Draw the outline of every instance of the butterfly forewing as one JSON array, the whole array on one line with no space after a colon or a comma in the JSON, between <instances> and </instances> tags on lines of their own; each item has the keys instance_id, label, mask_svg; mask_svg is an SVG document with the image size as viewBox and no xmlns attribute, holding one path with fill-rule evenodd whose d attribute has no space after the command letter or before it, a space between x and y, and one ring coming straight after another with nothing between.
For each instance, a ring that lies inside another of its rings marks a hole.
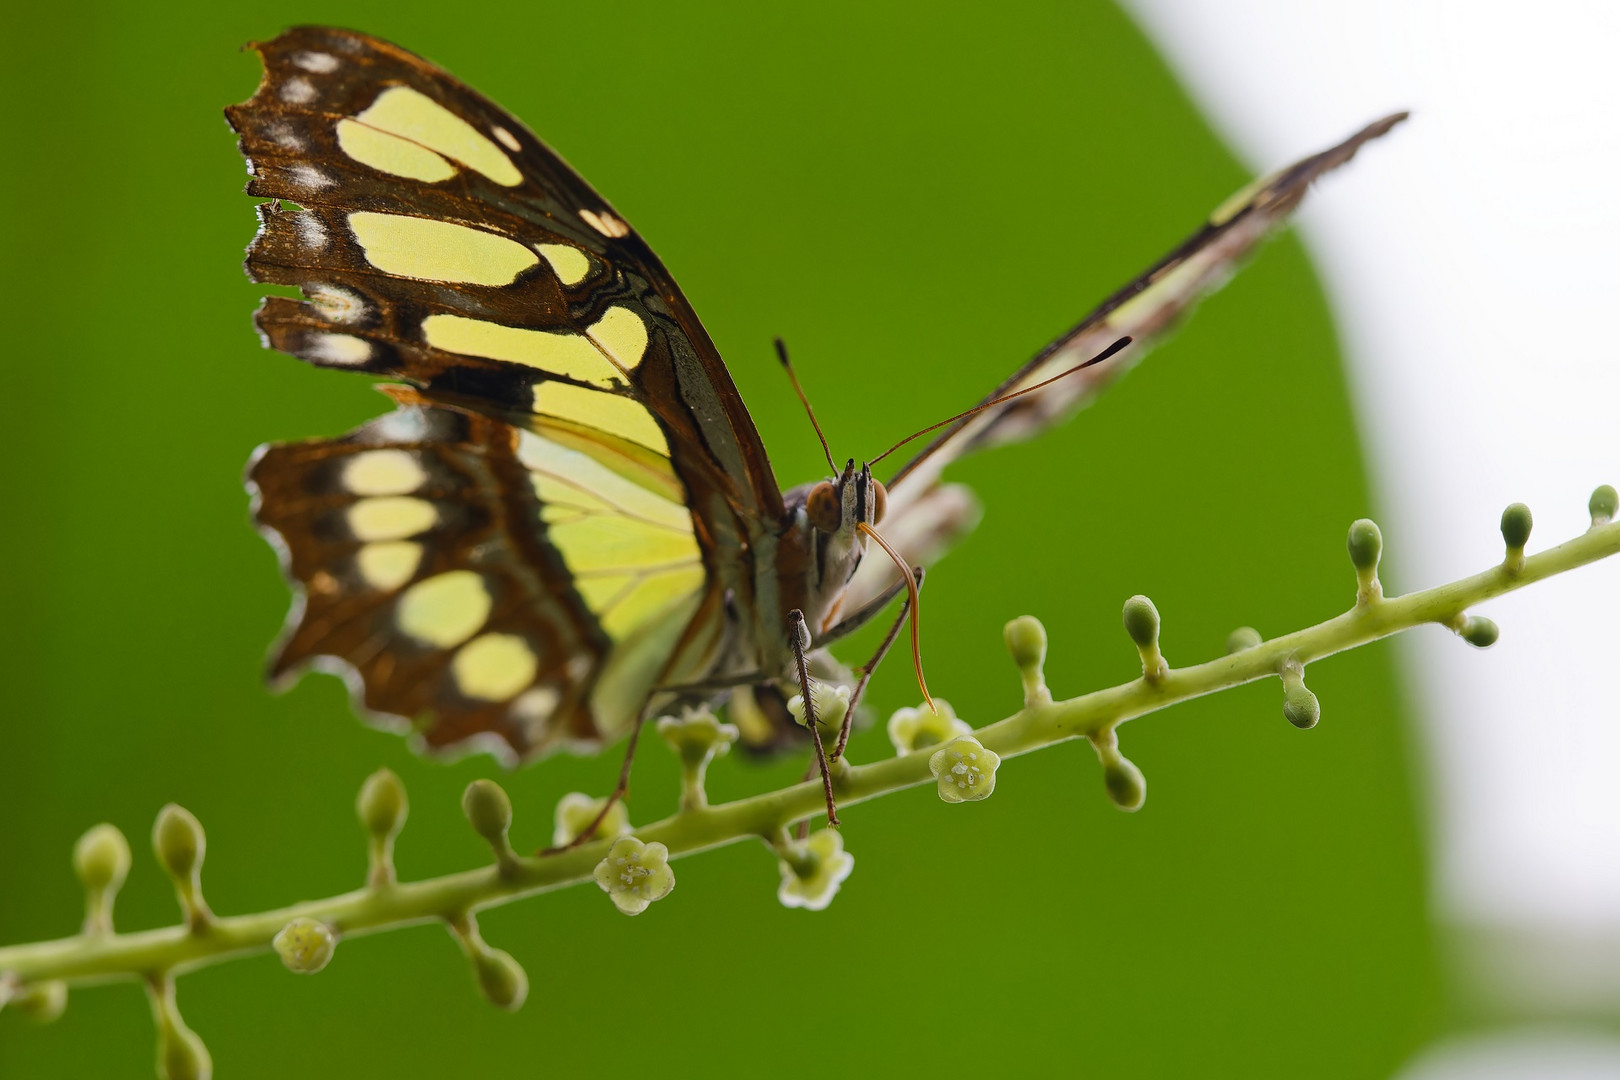
<instances>
[{"instance_id":1,"label":"butterfly forewing","mask_svg":"<svg viewBox=\"0 0 1620 1080\"><path fill-rule=\"evenodd\" d=\"M1349 161L1364 144L1383 135L1407 117L1401 112L1373 122L1339 144L1251 183L1224 202L1194 234L1104 301L1065 334L1056 339L982 400L988 402L1051 378L1094 357L1123 336L1131 336L1132 343L1106 361L1063 378L1048 387L975 414L946 428L887 482L891 534L909 561L922 566L931 562L977 519L971 497L957 485L940 484L941 473L952 461L973 450L1033 436L1088 404L1102 389L1126 372L1202 298L1223 284L1257 245L1280 229L1317 178ZM894 572L880 561L869 561L859 569L844 602L856 608L892 585Z\"/></svg>"},{"instance_id":2,"label":"butterfly forewing","mask_svg":"<svg viewBox=\"0 0 1620 1080\"><path fill-rule=\"evenodd\" d=\"M306 601L275 665L281 671L327 657L357 671L368 710L411 719L435 747L490 733L523 756L565 741L591 743L624 731L654 685L690 668L715 648L721 592L751 596L757 539L780 518L783 506L760 441L713 346L659 261L616 211L515 119L431 64L386 42L348 31L300 27L258 46L266 76L252 100L227 110L252 176L248 192L268 199L246 265L252 279L301 288L305 299L268 298L256 318L267 344L316 364L401 379L418 394L398 413L341 439L269 448L252 466L260 522L280 536ZM346 457L382 468L409 460L428 477L420 491L366 492L366 465L346 473ZM428 435L391 442L414 424Z\"/></svg>"},{"instance_id":3,"label":"butterfly forewing","mask_svg":"<svg viewBox=\"0 0 1620 1080\"><path fill-rule=\"evenodd\" d=\"M1176 248L1116 292L984 398L988 401L1040 382L1095 356L1121 337L1130 336L1133 342L1107 361L1052 384L1048 388L976 414L944 430L888 482L890 498L925 489L948 463L972 449L1030 437L1090 402L1101 388L1127 371L1200 300L1226 281L1255 246L1282 227L1316 178L1348 162L1364 144L1385 134L1407 116L1402 112L1376 121L1337 145L1254 182L1224 202L1201 227Z\"/></svg>"},{"instance_id":4,"label":"butterfly forewing","mask_svg":"<svg viewBox=\"0 0 1620 1080\"><path fill-rule=\"evenodd\" d=\"M781 503L760 440L713 345L657 258L617 212L516 120L444 72L396 46L352 32L305 26L259 46L267 75L252 100L227 111L253 175L249 192L298 205L267 204L246 267L255 280L302 287L308 299L269 298L257 319L271 345L318 364L405 378L429 395L525 423L530 415L582 426L673 456L684 481L718 488L747 514L779 515Z\"/></svg>"}]
</instances>

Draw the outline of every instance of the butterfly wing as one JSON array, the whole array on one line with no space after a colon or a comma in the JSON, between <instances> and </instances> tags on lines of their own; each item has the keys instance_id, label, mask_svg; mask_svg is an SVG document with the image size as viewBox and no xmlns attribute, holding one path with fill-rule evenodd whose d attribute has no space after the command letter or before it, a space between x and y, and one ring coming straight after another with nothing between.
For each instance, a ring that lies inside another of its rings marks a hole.
<instances>
[{"instance_id":1,"label":"butterfly wing","mask_svg":"<svg viewBox=\"0 0 1620 1080\"><path fill-rule=\"evenodd\" d=\"M713 612L724 590L748 600L755 578L750 552L782 515L782 501L759 437L714 346L659 260L617 211L513 117L436 67L396 46L353 31L300 26L256 48L266 73L253 99L226 110L252 174L248 193L268 198L246 264L253 280L299 287L304 298L268 297L255 319L267 344L315 364L400 379L414 389L412 422L430 435L396 446L373 424L341 439L268 449L251 467L261 522L280 536L307 601L274 666L281 671L326 656L357 670L367 708L412 719L435 747L491 733L522 756L562 739L588 743L623 730L656 677L644 670L687 651L669 640L667 611ZM365 514L380 514L372 498L415 500L433 510L434 529L377 542L420 546L422 572L481 572L491 620L483 633L518 637L533 655L537 682L498 703L456 691L455 667L484 636L411 635L402 620L425 581L404 582L399 596L367 586ZM559 481L585 496L600 482L686 514L685 542L697 546L703 574L694 576L686 562L621 551L629 517L589 505L576 521L546 517L558 503L521 466L538 445L566 465ZM432 477L458 476L457 483L407 493L373 494L342 482L345 456L397 450ZM625 602L652 591L668 603ZM530 720L513 719L517 701L526 701ZM603 571L594 586L581 567Z\"/></svg>"},{"instance_id":2,"label":"butterfly wing","mask_svg":"<svg viewBox=\"0 0 1620 1080\"><path fill-rule=\"evenodd\" d=\"M437 407L407 391L396 391L401 407L340 438L274 445L262 449L248 468L256 518L280 549L299 596L270 673L281 679L311 663L351 674L357 699L371 716L416 730L431 749L470 744L522 759L562 746L588 750L619 734L665 669L701 668L717 645L718 621L698 616L713 601L690 514L684 504L653 493L546 437L469 412Z\"/></svg>"},{"instance_id":3,"label":"butterfly wing","mask_svg":"<svg viewBox=\"0 0 1620 1080\"><path fill-rule=\"evenodd\" d=\"M1408 115L1401 112L1376 121L1335 146L1252 183L1223 203L1195 233L1139 276L1121 288L984 398L987 402L1041 382L1084 362L1126 335L1134 341L1108 360L1054 382L1051 386L978 413L945 428L887 482L889 503L885 534L915 563L928 564L976 519L975 507L959 486L939 483L942 471L953 461L971 450L1029 438L1090 403L1102 389L1126 372L1202 298L1222 285L1247 254L1281 227L1317 178L1349 161L1364 144L1385 134ZM891 568L869 560L852 584L845 606L856 607L885 588L894 577Z\"/></svg>"}]
</instances>

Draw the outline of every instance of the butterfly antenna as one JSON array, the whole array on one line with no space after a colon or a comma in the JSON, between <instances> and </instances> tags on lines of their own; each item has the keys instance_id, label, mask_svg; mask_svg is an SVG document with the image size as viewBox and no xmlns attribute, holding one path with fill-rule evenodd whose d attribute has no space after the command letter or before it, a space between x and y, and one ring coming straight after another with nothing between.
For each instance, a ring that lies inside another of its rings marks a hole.
<instances>
[{"instance_id":1,"label":"butterfly antenna","mask_svg":"<svg viewBox=\"0 0 1620 1080\"><path fill-rule=\"evenodd\" d=\"M906 582L910 612L910 636L916 677L923 697L932 712L938 715L939 711L930 694L926 684L920 652L920 595L915 575L909 565L889 543L871 526L862 521L855 524L858 530L875 540L895 564Z\"/></svg>"},{"instance_id":2,"label":"butterfly antenna","mask_svg":"<svg viewBox=\"0 0 1620 1080\"><path fill-rule=\"evenodd\" d=\"M1133 339L1128 335L1115 341L1100 353L1083 362L1032 386L986 401L972 408L919 430L901 440L868 462L869 466L874 465L908 443L923 435L1024 395L1036 392L1064 378L1109 359L1130 344Z\"/></svg>"},{"instance_id":3,"label":"butterfly antenna","mask_svg":"<svg viewBox=\"0 0 1620 1080\"><path fill-rule=\"evenodd\" d=\"M839 471L836 465L827 440L814 412L810 402L791 363L785 342L778 336L774 341L776 351L780 362L787 374L805 410L823 449L831 475L837 475Z\"/></svg>"}]
</instances>

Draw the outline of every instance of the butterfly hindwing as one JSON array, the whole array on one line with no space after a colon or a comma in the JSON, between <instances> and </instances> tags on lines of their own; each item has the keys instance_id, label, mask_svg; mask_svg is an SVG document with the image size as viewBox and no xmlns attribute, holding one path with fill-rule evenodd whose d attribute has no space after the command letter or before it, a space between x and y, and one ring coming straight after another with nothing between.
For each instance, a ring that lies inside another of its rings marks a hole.
<instances>
[{"instance_id":1,"label":"butterfly hindwing","mask_svg":"<svg viewBox=\"0 0 1620 1080\"><path fill-rule=\"evenodd\" d=\"M699 664L715 644L712 619L694 619L705 598L703 560L685 507L624 480L583 455L535 435L472 413L431 406L406 392L400 408L340 438L275 445L263 450L248 470L258 521L280 541L288 575L303 595L271 667L281 677L308 664L337 659L358 676L357 695L370 713L415 723L430 748L493 735L508 756L527 757L560 745L593 747L624 732L669 656Z\"/></svg>"}]
</instances>

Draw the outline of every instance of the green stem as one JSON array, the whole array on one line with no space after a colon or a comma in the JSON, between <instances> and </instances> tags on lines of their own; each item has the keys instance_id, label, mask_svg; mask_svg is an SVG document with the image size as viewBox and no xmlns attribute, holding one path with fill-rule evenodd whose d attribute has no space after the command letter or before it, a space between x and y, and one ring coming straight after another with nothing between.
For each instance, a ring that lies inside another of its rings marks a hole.
<instances>
[{"instance_id":1,"label":"green stem","mask_svg":"<svg viewBox=\"0 0 1620 1080\"><path fill-rule=\"evenodd\" d=\"M386 884L257 914L219 917L194 930L185 925L128 933L86 935L0 948L0 971L20 985L56 980L78 983L168 976L235 957L269 951L273 936L295 917L307 915L349 936L462 917L465 913L587 881L612 842L603 840L542 858L519 858L511 873L492 866L415 882ZM1170 671L1151 682L1141 679L1060 702L1038 703L974 732L981 743L1005 759L1099 732L1105 728L1189 699L1275 676L1286 659L1306 663L1427 623L1451 626L1472 605L1620 552L1620 521L1595 526L1580 537L1526 559L1520 569L1502 565L1449 584L1395 598L1371 598L1333 619L1202 664ZM664 843L674 857L752 838L774 839L785 826L824 811L823 787L817 779L722 805L694 806L635 832L643 841ZM865 765L838 769L833 778L841 807L932 781L928 749Z\"/></svg>"}]
</instances>

